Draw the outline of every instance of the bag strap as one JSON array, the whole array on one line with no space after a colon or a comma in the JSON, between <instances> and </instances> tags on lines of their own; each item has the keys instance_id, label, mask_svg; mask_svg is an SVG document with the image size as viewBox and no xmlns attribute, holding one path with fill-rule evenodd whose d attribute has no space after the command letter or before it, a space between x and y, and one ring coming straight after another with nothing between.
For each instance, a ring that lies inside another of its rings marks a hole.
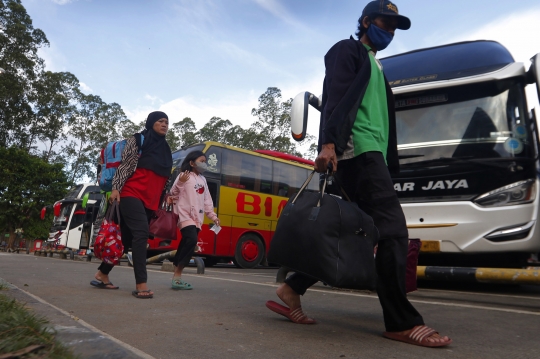
<instances>
[{"instance_id":1,"label":"bag strap","mask_svg":"<svg viewBox=\"0 0 540 359\"><path fill-rule=\"evenodd\" d=\"M299 196L303 192L310 182L316 172L317 171L313 170L308 177L304 183L301 187L291 203L294 204ZM320 190L319 200L317 204L317 207L319 207L326 190L328 175L329 177L329 172L327 172L324 176L324 182L321 191ZM352 202L349 196L348 196L337 178L334 175L334 178L339 186L340 189L347 201Z\"/></svg>"},{"instance_id":2,"label":"bag strap","mask_svg":"<svg viewBox=\"0 0 540 359\"><path fill-rule=\"evenodd\" d=\"M114 200L107 210L106 214L105 215L105 219L109 222L114 222L120 225L120 215L119 204L117 200ZM114 221L114 217L116 213L117 221Z\"/></svg>"},{"instance_id":3,"label":"bag strap","mask_svg":"<svg viewBox=\"0 0 540 359\"><path fill-rule=\"evenodd\" d=\"M305 189L308 185L312 179L316 171L314 170L313 170L304 183L299 190L292 202L293 205L299 196Z\"/></svg>"}]
</instances>

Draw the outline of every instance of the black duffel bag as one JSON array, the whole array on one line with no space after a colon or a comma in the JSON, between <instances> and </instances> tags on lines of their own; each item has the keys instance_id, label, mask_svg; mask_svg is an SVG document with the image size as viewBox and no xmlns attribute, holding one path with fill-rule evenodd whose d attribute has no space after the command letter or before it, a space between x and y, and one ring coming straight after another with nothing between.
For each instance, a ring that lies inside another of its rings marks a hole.
<instances>
[{"instance_id":1,"label":"black duffel bag","mask_svg":"<svg viewBox=\"0 0 540 359\"><path fill-rule=\"evenodd\" d=\"M305 190L315 173L314 170L297 193L291 197L280 215L268 254L268 261L275 263L323 282L333 287L353 289L365 289L374 290L376 285L376 275L374 251L379 235L371 217L361 210L356 203L351 202L342 189L345 200L335 195L325 194L326 184L326 176L320 193L309 192Z\"/></svg>"}]
</instances>

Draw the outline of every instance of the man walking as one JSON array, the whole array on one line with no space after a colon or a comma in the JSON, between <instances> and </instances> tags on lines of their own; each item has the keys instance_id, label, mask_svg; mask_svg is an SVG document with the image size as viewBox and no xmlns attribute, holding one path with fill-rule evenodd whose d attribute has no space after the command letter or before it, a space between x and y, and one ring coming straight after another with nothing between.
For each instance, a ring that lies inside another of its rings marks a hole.
<instances>
[{"instance_id":1,"label":"man walking","mask_svg":"<svg viewBox=\"0 0 540 359\"><path fill-rule=\"evenodd\" d=\"M452 342L448 337L439 335L436 331L424 325L423 319L406 297L405 280L408 234L404 215L392 183L390 173L399 171L394 103L393 94L383 72L382 66L375 56L376 52L385 49L392 40L396 29L407 30L411 25L410 19L399 14L397 6L388 0L376 0L367 4L359 20L357 35L359 40L350 39L341 41L334 45L325 56L326 75L324 80L319 141L319 154L315 162L315 170L325 173L330 163L346 193L372 218L380 233L376 258L377 277L377 292L382 307L386 331L382 334L388 338L421 346L432 347L446 346ZM285 316L296 323L313 324L314 320L306 316L302 310L300 298L317 280L295 272L275 291L288 308L271 301L267 302L267 307L273 311Z\"/></svg>"}]
</instances>

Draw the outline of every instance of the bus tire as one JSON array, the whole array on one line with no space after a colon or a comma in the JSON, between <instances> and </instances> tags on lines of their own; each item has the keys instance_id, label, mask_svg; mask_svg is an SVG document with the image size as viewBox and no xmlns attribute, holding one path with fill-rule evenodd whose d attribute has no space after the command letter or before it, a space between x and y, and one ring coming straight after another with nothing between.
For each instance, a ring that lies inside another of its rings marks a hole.
<instances>
[{"instance_id":1,"label":"bus tire","mask_svg":"<svg viewBox=\"0 0 540 359\"><path fill-rule=\"evenodd\" d=\"M205 267L212 267L220 261L216 258L210 257L205 257L207 258L203 258L204 263Z\"/></svg>"},{"instance_id":2,"label":"bus tire","mask_svg":"<svg viewBox=\"0 0 540 359\"><path fill-rule=\"evenodd\" d=\"M259 265L262 261L265 253L264 246L260 238L256 235L252 233L249 233L242 236L239 240L236 247L234 260L234 264L241 268L248 269L254 268Z\"/></svg>"}]
</instances>

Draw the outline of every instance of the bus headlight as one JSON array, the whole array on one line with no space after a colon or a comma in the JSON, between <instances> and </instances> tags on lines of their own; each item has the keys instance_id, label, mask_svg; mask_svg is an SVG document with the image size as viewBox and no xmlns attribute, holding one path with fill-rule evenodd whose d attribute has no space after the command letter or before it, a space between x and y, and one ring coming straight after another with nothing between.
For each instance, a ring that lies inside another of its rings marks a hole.
<instances>
[{"instance_id":1,"label":"bus headlight","mask_svg":"<svg viewBox=\"0 0 540 359\"><path fill-rule=\"evenodd\" d=\"M535 179L530 179L528 180L520 181L497 189L481 195L474 200L473 202L482 207L493 207L515 205L527 203L534 201L536 197Z\"/></svg>"}]
</instances>

